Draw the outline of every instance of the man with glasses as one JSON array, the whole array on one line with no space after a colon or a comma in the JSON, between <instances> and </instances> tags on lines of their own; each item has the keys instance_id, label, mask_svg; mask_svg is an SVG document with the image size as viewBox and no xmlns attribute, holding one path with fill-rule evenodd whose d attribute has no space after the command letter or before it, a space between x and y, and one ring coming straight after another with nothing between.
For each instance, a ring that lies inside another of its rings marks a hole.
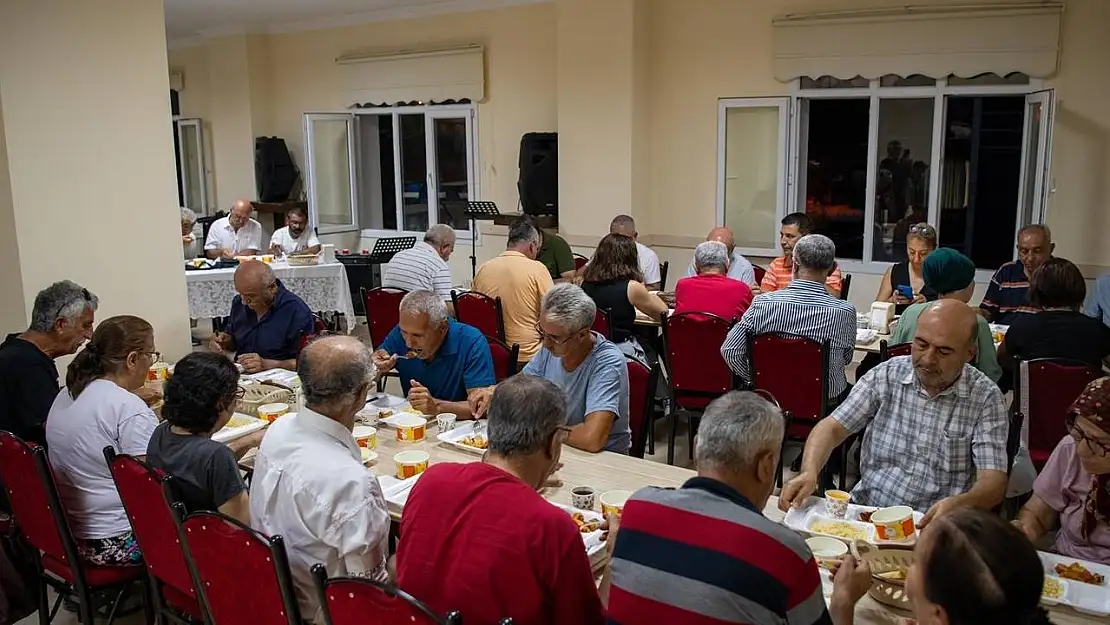
<instances>
[{"instance_id":1,"label":"man with glasses","mask_svg":"<svg viewBox=\"0 0 1110 625\"><path fill-rule=\"evenodd\" d=\"M236 363L242 365L246 374L279 368L295 371L301 338L314 333L315 323L311 310L299 297L286 289L267 264L257 261L247 261L239 265L234 275L234 282L238 295L233 299L230 315L225 319L224 330L213 336L211 347L216 351L237 353Z\"/></svg>"},{"instance_id":2,"label":"man with glasses","mask_svg":"<svg viewBox=\"0 0 1110 625\"><path fill-rule=\"evenodd\" d=\"M1021 316L1039 312L1039 308L1031 304L1028 297L1030 276L1051 256L1055 247L1048 227L1040 224L1025 225L1018 233L1017 240L1018 260L1004 264L993 276L977 312L991 322L1009 326Z\"/></svg>"},{"instance_id":3,"label":"man with glasses","mask_svg":"<svg viewBox=\"0 0 1110 625\"><path fill-rule=\"evenodd\" d=\"M242 199L234 202L228 216L216 220L210 228L204 247L206 256L210 259L257 255L262 248L262 225L251 217L254 208L248 200Z\"/></svg>"}]
</instances>

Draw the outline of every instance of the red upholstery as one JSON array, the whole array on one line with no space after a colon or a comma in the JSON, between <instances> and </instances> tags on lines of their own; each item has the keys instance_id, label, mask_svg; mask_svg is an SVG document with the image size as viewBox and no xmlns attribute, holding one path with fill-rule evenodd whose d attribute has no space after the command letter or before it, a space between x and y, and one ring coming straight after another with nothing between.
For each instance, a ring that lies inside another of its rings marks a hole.
<instances>
[{"instance_id":1,"label":"red upholstery","mask_svg":"<svg viewBox=\"0 0 1110 625\"><path fill-rule=\"evenodd\" d=\"M654 405L656 380L658 371L658 365L650 369L635 359L626 358L626 362L629 379L629 411L632 447L630 453L634 457L643 458L646 444L646 436L650 434L651 415Z\"/></svg>"},{"instance_id":2,"label":"red upholstery","mask_svg":"<svg viewBox=\"0 0 1110 625\"><path fill-rule=\"evenodd\" d=\"M340 578L322 581L322 567L314 567L313 572L316 578L317 592L323 594L322 605L326 606L331 625L365 625L372 622L376 625L444 625L455 620L448 621L436 616L428 607L401 590L363 578ZM368 620L369 615L373 616L372 621Z\"/></svg>"},{"instance_id":3,"label":"red upholstery","mask_svg":"<svg viewBox=\"0 0 1110 625\"><path fill-rule=\"evenodd\" d=\"M50 491L57 489L51 476L49 485L41 478L36 456L40 453L45 463L45 450L36 444L25 442L9 432L0 431L0 476L7 491L13 514L22 533L30 545L44 553L44 561L48 556L56 562L57 568L67 571L64 575L71 579L72 575L64 546L66 541L61 532L69 533L68 526L59 529L52 513ZM54 572L63 575L60 570Z\"/></svg>"},{"instance_id":4,"label":"red upholstery","mask_svg":"<svg viewBox=\"0 0 1110 625\"><path fill-rule=\"evenodd\" d=\"M374 347L380 346L388 335L399 322L399 308L401 301L407 292L400 289L377 287L369 290L362 289L362 294L371 342Z\"/></svg>"},{"instance_id":5,"label":"red upholstery","mask_svg":"<svg viewBox=\"0 0 1110 625\"><path fill-rule=\"evenodd\" d=\"M575 270L581 270L590 260L586 257L581 255L575 254L574 257Z\"/></svg>"},{"instance_id":6,"label":"red upholstery","mask_svg":"<svg viewBox=\"0 0 1110 625\"><path fill-rule=\"evenodd\" d=\"M720 348L728 334L731 323L720 317L708 313L689 312L666 316L663 323L663 332L667 369L676 407L688 410L700 410L714 399L728 392L733 386L733 375L720 353Z\"/></svg>"},{"instance_id":7,"label":"red upholstery","mask_svg":"<svg viewBox=\"0 0 1110 625\"><path fill-rule=\"evenodd\" d=\"M162 585L162 592L163 601L176 611L189 617L199 622L203 622L204 618L202 609L196 598L183 593L168 585Z\"/></svg>"},{"instance_id":8,"label":"red upholstery","mask_svg":"<svg viewBox=\"0 0 1110 625\"><path fill-rule=\"evenodd\" d=\"M91 587L95 588L115 585L140 579L145 573L144 567L140 565L130 566L95 566L83 563L86 583ZM70 584L74 584L76 582L72 568L64 561L49 555L43 554L42 559L43 568Z\"/></svg>"},{"instance_id":9,"label":"red upholstery","mask_svg":"<svg viewBox=\"0 0 1110 625\"><path fill-rule=\"evenodd\" d=\"M1038 359L1019 363L1015 391L1015 404L1028 421L1028 446L1031 459L1039 472L1044 466L1055 447L1067 433L1065 418L1071 404L1085 388L1088 383L1103 376L1102 371L1084 363L1055 359Z\"/></svg>"},{"instance_id":10,"label":"red upholstery","mask_svg":"<svg viewBox=\"0 0 1110 625\"><path fill-rule=\"evenodd\" d=\"M611 324L610 318L610 313L608 309L597 309L596 311L594 324L591 329L596 332L607 338L611 338L610 330Z\"/></svg>"},{"instance_id":11,"label":"red upholstery","mask_svg":"<svg viewBox=\"0 0 1110 625\"><path fill-rule=\"evenodd\" d=\"M494 366L496 382L500 382L516 374L518 365L519 355L519 345L514 343L511 347L493 337L486 336Z\"/></svg>"},{"instance_id":12,"label":"red upholstery","mask_svg":"<svg viewBox=\"0 0 1110 625\"><path fill-rule=\"evenodd\" d=\"M904 343L892 346L888 345L886 341L880 341L880 359L884 361L894 357L907 356L911 355L912 349L912 343Z\"/></svg>"},{"instance_id":13,"label":"red upholstery","mask_svg":"<svg viewBox=\"0 0 1110 625\"><path fill-rule=\"evenodd\" d=\"M760 285L766 273L766 269L762 267L757 265L753 265L753 269L756 285L756 287Z\"/></svg>"},{"instance_id":14,"label":"red upholstery","mask_svg":"<svg viewBox=\"0 0 1110 625\"><path fill-rule=\"evenodd\" d=\"M751 338L749 350L754 388L768 392L779 401L780 407L791 414L792 419L787 435L792 438L804 438L816 423L827 414L826 384L828 367L828 351L827 346L806 337L763 334Z\"/></svg>"},{"instance_id":15,"label":"red upholstery","mask_svg":"<svg viewBox=\"0 0 1110 625\"><path fill-rule=\"evenodd\" d=\"M485 335L505 342L504 329L504 323L500 298L493 298L478 292L472 291L457 293L452 290L452 299L455 310L455 316L458 321L476 328Z\"/></svg>"},{"instance_id":16,"label":"red upholstery","mask_svg":"<svg viewBox=\"0 0 1110 625\"><path fill-rule=\"evenodd\" d=\"M268 539L230 518L216 512L198 512L189 516L182 524L192 559L198 578L204 581L204 592L212 619L216 623L250 623L254 625L288 625L299 621L300 615L296 613L296 602L283 594L282 587L290 588L288 564L280 538Z\"/></svg>"}]
</instances>

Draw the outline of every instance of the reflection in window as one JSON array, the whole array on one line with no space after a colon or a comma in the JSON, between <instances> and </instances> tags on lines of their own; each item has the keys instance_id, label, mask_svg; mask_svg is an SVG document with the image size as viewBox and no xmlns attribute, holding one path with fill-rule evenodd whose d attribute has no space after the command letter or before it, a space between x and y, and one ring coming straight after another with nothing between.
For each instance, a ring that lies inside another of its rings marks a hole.
<instances>
[{"instance_id":1,"label":"reflection in window","mask_svg":"<svg viewBox=\"0 0 1110 625\"><path fill-rule=\"evenodd\" d=\"M362 228L397 230L397 211L393 148L394 144L393 118L391 114L357 116L357 123L359 142L359 163L358 174L360 224Z\"/></svg>"},{"instance_id":2,"label":"reflection in window","mask_svg":"<svg viewBox=\"0 0 1110 625\"><path fill-rule=\"evenodd\" d=\"M919 74L915 74L905 77L893 74L888 74L881 77L880 82L880 87L930 87L935 86L936 82L932 77Z\"/></svg>"},{"instance_id":3,"label":"reflection in window","mask_svg":"<svg viewBox=\"0 0 1110 625\"><path fill-rule=\"evenodd\" d=\"M869 99L848 99L813 99L805 101L808 109L808 130L802 155L806 164L805 211L814 221L816 230L833 239L839 258L863 259L864 220L867 179L869 114Z\"/></svg>"},{"instance_id":4,"label":"reflection in window","mask_svg":"<svg viewBox=\"0 0 1110 625\"><path fill-rule=\"evenodd\" d=\"M993 73L985 73L977 75L973 77L961 77L953 75L948 76L948 86L989 86L1012 85L1027 85L1031 82L1029 76L1019 72L1015 72L1003 76Z\"/></svg>"},{"instance_id":5,"label":"reflection in window","mask_svg":"<svg viewBox=\"0 0 1110 625\"><path fill-rule=\"evenodd\" d=\"M876 172L875 199L875 218L872 260L899 262L906 260L906 240L909 227L916 223L928 221L930 164L932 154L933 98L914 98L896 99L880 99L878 144L882 156Z\"/></svg>"},{"instance_id":6,"label":"reflection in window","mask_svg":"<svg viewBox=\"0 0 1110 625\"><path fill-rule=\"evenodd\" d=\"M425 116L421 114L400 114L401 171L403 208L403 230L413 232L424 232L429 226L428 210L427 150L425 139Z\"/></svg>"},{"instance_id":7,"label":"reflection in window","mask_svg":"<svg viewBox=\"0 0 1110 625\"><path fill-rule=\"evenodd\" d=\"M469 181L467 154L467 135L466 118L437 118L433 120L435 147L435 162L438 185L438 222L448 224L458 230L464 230L469 227L464 208L468 198Z\"/></svg>"},{"instance_id":8,"label":"reflection in window","mask_svg":"<svg viewBox=\"0 0 1110 625\"><path fill-rule=\"evenodd\" d=\"M870 80L859 76L849 79L843 79L826 75L818 78L804 77L800 77L800 87L803 89L834 89L857 88L868 88L870 85Z\"/></svg>"}]
</instances>

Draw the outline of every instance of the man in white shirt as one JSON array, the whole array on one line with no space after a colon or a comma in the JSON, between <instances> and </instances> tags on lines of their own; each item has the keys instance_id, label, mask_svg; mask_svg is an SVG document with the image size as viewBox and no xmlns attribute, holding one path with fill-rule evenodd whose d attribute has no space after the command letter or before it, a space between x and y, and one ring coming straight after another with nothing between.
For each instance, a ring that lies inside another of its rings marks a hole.
<instances>
[{"instance_id":1,"label":"man in white shirt","mask_svg":"<svg viewBox=\"0 0 1110 625\"><path fill-rule=\"evenodd\" d=\"M705 241L717 241L726 245L730 260L727 277L743 282L754 288L759 286L755 279L754 266L741 254L735 250L735 240L733 231L729 228L724 226L712 228ZM684 276L688 277L696 275L695 264L692 260Z\"/></svg>"},{"instance_id":2,"label":"man in white shirt","mask_svg":"<svg viewBox=\"0 0 1110 625\"><path fill-rule=\"evenodd\" d=\"M452 285L450 270L447 263L454 249L456 235L452 227L445 224L436 224L426 231L423 242L419 242L413 247L397 253L384 268L381 283L383 287L401 289L409 292L418 291L433 291L446 301L451 301L450 293Z\"/></svg>"},{"instance_id":3,"label":"man in white shirt","mask_svg":"<svg viewBox=\"0 0 1110 625\"><path fill-rule=\"evenodd\" d=\"M320 622L319 607L309 569L320 562L330 576L362 576L385 582L390 519L378 480L362 463L360 450L351 434L356 412L363 408L371 380L371 353L354 337L332 336L310 343L300 354L298 368L306 409L274 421L265 434L257 456L250 494L250 509L253 528L267 535L280 534L285 538L295 590L303 620Z\"/></svg>"},{"instance_id":4,"label":"man in white shirt","mask_svg":"<svg viewBox=\"0 0 1110 625\"><path fill-rule=\"evenodd\" d=\"M301 207L294 207L287 211L285 217L286 226L275 231L271 238L270 245L270 251L277 256L282 256L292 254L316 254L320 252L321 246L314 232L308 226L308 218L306 210Z\"/></svg>"},{"instance_id":5,"label":"man in white shirt","mask_svg":"<svg viewBox=\"0 0 1110 625\"><path fill-rule=\"evenodd\" d=\"M253 208L249 200L238 200L233 204L228 216L217 220L212 224L204 247L206 256L211 259L256 255L262 250L262 225L251 217Z\"/></svg>"},{"instance_id":6,"label":"man in white shirt","mask_svg":"<svg viewBox=\"0 0 1110 625\"><path fill-rule=\"evenodd\" d=\"M613 219L610 226L610 233L623 235L633 238L636 242L639 266L643 277L643 282L648 290L658 290L661 282L661 266L658 256L648 247L638 242L638 235L634 219L630 216L621 214Z\"/></svg>"}]
</instances>

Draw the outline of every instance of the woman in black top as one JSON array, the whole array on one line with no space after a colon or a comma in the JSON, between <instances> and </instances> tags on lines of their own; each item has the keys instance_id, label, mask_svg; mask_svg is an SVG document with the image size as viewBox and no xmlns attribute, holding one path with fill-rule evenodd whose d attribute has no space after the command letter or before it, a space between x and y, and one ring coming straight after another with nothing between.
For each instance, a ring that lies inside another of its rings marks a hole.
<instances>
[{"instance_id":1,"label":"woman in black top","mask_svg":"<svg viewBox=\"0 0 1110 625\"><path fill-rule=\"evenodd\" d=\"M909 228L906 243L906 248L908 261L895 264L888 269L881 282L876 301L896 303L896 313L901 314L910 304L935 299L935 294L925 286L922 271L924 259L937 248L937 235L935 229L927 223L918 223ZM912 290L913 297L906 297L899 292L899 286L909 286Z\"/></svg>"},{"instance_id":2,"label":"woman in black top","mask_svg":"<svg viewBox=\"0 0 1110 625\"><path fill-rule=\"evenodd\" d=\"M639 268L637 247L634 239L620 234L610 234L602 239L585 271L582 288L594 301L599 310L608 310L610 315L610 339L627 355L644 361L646 355L633 334L637 309L657 322L668 308L658 296L648 291L642 282L643 278Z\"/></svg>"}]
</instances>

